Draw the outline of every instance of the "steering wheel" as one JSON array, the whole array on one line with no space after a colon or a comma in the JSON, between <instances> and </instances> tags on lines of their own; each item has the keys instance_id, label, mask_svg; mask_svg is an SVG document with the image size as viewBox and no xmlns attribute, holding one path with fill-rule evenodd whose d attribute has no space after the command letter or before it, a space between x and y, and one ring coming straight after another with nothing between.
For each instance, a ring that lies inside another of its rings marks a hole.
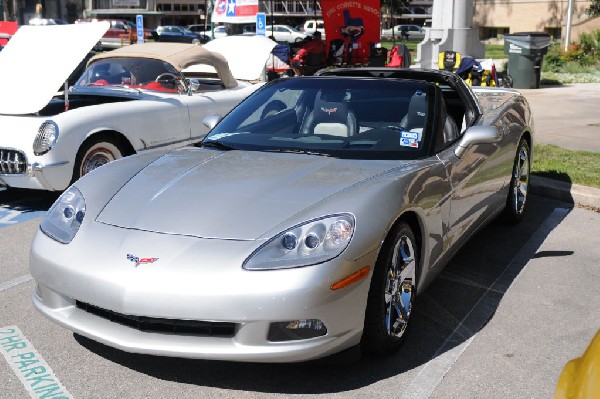
<instances>
[{"instance_id":1,"label":"steering wheel","mask_svg":"<svg viewBox=\"0 0 600 399\"><path fill-rule=\"evenodd\" d=\"M175 83L179 78L178 76L174 74L169 72L159 74L156 78L155 81L156 82L164 81L163 78L167 77L171 77L174 79Z\"/></svg>"}]
</instances>

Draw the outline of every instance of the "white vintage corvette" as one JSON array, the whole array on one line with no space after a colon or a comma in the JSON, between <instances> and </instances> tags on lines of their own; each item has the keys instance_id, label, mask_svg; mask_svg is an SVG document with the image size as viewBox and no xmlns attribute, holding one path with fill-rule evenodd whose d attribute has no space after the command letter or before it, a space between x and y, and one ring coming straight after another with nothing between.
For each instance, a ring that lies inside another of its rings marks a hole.
<instances>
[{"instance_id":1,"label":"white vintage corvette","mask_svg":"<svg viewBox=\"0 0 600 399\"><path fill-rule=\"evenodd\" d=\"M61 191L90 170L121 157L145 151L183 146L203 137L209 129L201 122L206 115L216 113L222 116L261 85L265 62L276 43L262 36L237 36L216 40L205 46L177 43L149 43L132 45L93 57L77 83L66 91L58 91L71 73L108 28L106 23L47 26L22 26L0 55L0 88L0 186ZM56 44L69 42L68 46Z\"/></svg>"}]
</instances>

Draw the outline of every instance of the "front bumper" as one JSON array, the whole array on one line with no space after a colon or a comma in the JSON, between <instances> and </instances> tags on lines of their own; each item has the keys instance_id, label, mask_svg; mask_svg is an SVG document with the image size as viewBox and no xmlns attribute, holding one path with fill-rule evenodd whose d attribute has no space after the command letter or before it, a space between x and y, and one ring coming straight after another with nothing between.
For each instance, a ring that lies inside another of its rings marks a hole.
<instances>
[{"instance_id":1,"label":"front bumper","mask_svg":"<svg viewBox=\"0 0 600 399\"><path fill-rule=\"evenodd\" d=\"M66 189L70 182L73 170L69 162L65 161L43 165L38 163L28 164L25 173L0 173L0 184L4 183L7 186L15 188L46 190L53 191Z\"/></svg>"},{"instance_id":2,"label":"front bumper","mask_svg":"<svg viewBox=\"0 0 600 399\"><path fill-rule=\"evenodd\" d=\"M32 274L38 283L32 297L36 308L51 320L77 333L99 342L128 352L178 357L233 361L262 362L300 362L327 356L358 344L361 338L370 277L337 291L330 290L330 285L367 264L374 264L373 254L353 262L339 258L326 263L297 269L266 271L247 271L240 268L245 255L252 252L258 243L220 240L205 240L196 238L135 232L136 242L141 239L145 248L151 248L160 261L136 267L123 256L112 257L105 248L117 248L110 241L120 241L124 237L105 237L104 241L91 240L87 242L102 242L102 249L89 249L83 258L40 233L35 237L30 260ZM78 307L75 301L81 301L110 312L146 317L235 324L232 336L221 336L139 330ZM270 324L289 320L321 320L327 328L327 334L313 338L273 342L268 339ZM103 265L91 271L85 266L92 263ZM137 251L130 238L125 240L132 251ZM104 228L116 232L126 229Z\"/></svg>"}]
</instances>

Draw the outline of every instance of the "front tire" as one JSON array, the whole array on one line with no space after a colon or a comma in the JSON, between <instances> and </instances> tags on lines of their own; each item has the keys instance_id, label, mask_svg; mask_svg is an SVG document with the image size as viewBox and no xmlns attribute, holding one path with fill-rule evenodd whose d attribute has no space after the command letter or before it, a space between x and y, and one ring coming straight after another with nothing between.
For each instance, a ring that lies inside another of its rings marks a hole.
<instances>
[{"instance_id":1,"label":"front tire","mask_svg":"<svg viewBox=\"0 0 600 399\"><path fill-rule=\"evenodd\" d=\"M382 253L375 266L369 291L361 348L367 353L376 354L390 354L398 350L404 341L414 306L416 293L417 271L419 260L417 240L412 230L408 224L401 222L392 232L382 249Z\"/></svg>"},{"instance_id":2,"label":"front tire","mask_svg":"<svg viewBox=\"0 0 600 399\"><path fill-rule=\"evenodd\" d=\"M512 175L510 183L509 191L503 216L506 222L514 224L520 222L525 213L527 203L530 174L530 149L527 140L522 138L520 141L514 163Z\"/></svg>"},{"instance_id":3,"label":"front tire","mask_svg":"<svg viewBox=\"0 0 600 399\"><path fill-rule=\"evenodd\" d=\"M73 182L95 169L107 163L123 157L125 153L121 147L117 143L110 139L99 137L83 144L78 153L75 164L76 165L73 176Z\"/></svg>"}]
</instances>

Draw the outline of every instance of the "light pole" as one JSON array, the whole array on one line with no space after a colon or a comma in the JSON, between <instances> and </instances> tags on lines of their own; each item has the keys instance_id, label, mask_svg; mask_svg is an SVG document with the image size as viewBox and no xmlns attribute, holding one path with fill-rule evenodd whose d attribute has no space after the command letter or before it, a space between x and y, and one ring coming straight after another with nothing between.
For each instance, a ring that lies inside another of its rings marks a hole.
<instances>
[{"instance_id":1,"label":"light pole","mask_svg":"<svg viewBox=\"0 0 600 399\"><path fill-rule=\"evenodd\" d=\"M571 27L572 21L571 21L573 6L573 2L574 1L570 0L568 1L567 14L566 30L565 41L565 45L564 50L568 52L568 48L571 38Z\"/></svg>"}]
</instances>

